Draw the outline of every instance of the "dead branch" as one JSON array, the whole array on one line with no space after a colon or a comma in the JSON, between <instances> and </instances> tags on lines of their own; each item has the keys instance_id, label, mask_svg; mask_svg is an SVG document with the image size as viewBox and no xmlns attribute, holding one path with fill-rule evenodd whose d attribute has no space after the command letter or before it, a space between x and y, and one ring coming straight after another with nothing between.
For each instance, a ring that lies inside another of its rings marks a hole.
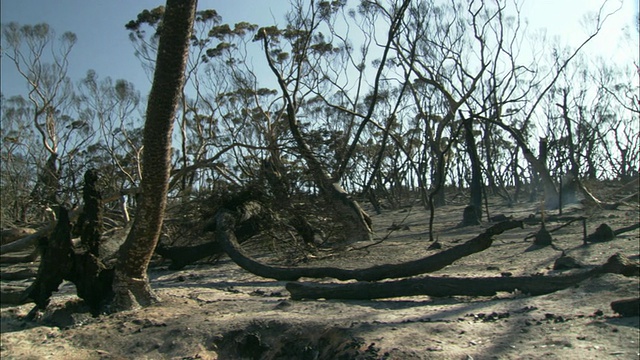
<instances>
[{"instance_id":1,"label":"dead branch","mask_svg":"<svg viewBox=\"0 0 640 360\"><path fill-rule=\"evenodd\" d=\"M640 222L636 223L636 224L614 230L614 235L618 236L617 235L627 232L640 228Z\"/></svg>"},{"instance_id":2,"label":"dead branch","mask_svg":"<svg viewBox=\"0 0 640 360\"><path fill-rule=\"evenodd\" d=\"M21 280L28 279L36 276L37 272L35 270L31 269L22 269L17 271L11 272L4 272L0 273L0 280L9 280L7 281Z\"/></svg>"},{"instance_id":3,"label":"dead branch","mask_svg":"<svg viewBox=\"0 0 640 360\"><path fill-rule=\"evenodd\" d=\"M640 192L637 192L633 194L625 197L619 200L618 202L623 203L634 198L638 199L639 197L640 199Z\"/></svg>"},{"instance_id":4,"label":"dead branch","mask_svg":"<svg viewBox=\"0 0 640 360\"><path fill-rule=\"evenodd\" d=\"M586 201L596 205L597 207L608 210L614 210L618 208L621 203L619 202L612 203L608 203L601 201L594 196L579 180L576 180L578 187L582 193L585 197Z\"/></svg>"},{"instance_id":5,"label":"dead branch","mask_svg":"<svg viewBox=\"0 0 640 360\"><path fill-rule=\"evenodd\" d=\"M4 245L15 241L21 238L26 236L31 235L37 231L30 228L22 228L18 227L18 228L5 229L0 231L0 245Z\"/></svg>"}]
</instances>

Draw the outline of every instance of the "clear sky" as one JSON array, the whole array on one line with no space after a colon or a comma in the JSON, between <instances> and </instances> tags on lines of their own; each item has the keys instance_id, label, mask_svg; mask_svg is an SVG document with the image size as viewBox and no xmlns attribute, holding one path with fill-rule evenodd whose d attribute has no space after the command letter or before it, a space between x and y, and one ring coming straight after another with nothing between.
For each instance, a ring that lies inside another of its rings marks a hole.
<instances>
[{"instance_id":1,"label":"clear sky","mask_svg":"<svg viewBox=\"0 0 640 360\"><path fill-rule=\"evenodd\" d=\"M94 69L101 78L109 76L115 79L123 78L133 82L145 96L150 86L149 81L136 58L124 26L128 21L134 19L141 10L165 4L160 0L1 0L1 19L2 24L14 21L22 25L46 22L59 34L69 31L76 33L78 40L71 54L69 75L74 82L82 78L89 69ZM603 0L525 0L523 15L529 20L530 28L547 28L550 35L559 34L566 43L575 46L586 35L579 21L587 11L597 10ZM626 57L625 62L638 61L638 34L633 22L638 10L638 0L622 0L623 9L608 22L601 37L589 50L610 59ZM199 9L215 8L225 21L232 24L241 21L247 21L261 25L274 24L288 7L289 0L199 0ZM1 77L1 91L7 97L25 92L26 86L23 80L17 77L10 61L2 58ZM620 30L625 26L630 27L635 39L632 45L619 43ZM617 7L620 0L609 0L611 9Z\"/></svg>"},{"instance_id":2,"label":"clear sky","mask_svg":"<svg viewBox=\"0 0 640 360\"><path fill-rule=\"evenodd\" d=\"M25 26L45 22L60 35L67 31L74 32L77 36L77 41L70 56L70 69L69 74L73 81L79 81L89 69L94 69L100 78L126 79L134 83L144 96L150 87L150 83L134 53L134 49L128 37L130 33L124 27L127 22L134 19L143 10L166 4L164 0L1 0L0 5L0 23L5 24L13 21ZM246 21L259 24L273 24L276 17L280 17L282 12L288 7L289 0L264 1L260 0L199 0L198 9L214 9L223 17L223 21L232 24L242 21ZM7 97L23 92L26 86L13 69L14 65L7 59L1 59L1 91Z\"/></svg>"}]
</instances>

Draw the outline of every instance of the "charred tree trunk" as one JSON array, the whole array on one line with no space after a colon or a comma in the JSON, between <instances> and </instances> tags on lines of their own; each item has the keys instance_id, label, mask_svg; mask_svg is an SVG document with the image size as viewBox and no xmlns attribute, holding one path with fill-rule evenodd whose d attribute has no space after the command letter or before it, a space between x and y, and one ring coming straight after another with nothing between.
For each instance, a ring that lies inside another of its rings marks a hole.
<instances>
[{"instance_id":1,"label":"charred tree trunk","mask_svg":"<svg viewBox=\"0 0 640 360\"><path fill-rule=\"evenodd\" d=\"M484 145L485 150L486 172L488 186L491 190L494 195L498 192L498 185L496 184L495 173L493 158L494 154L493 149L492 137L491 136L493 127L492 124L485 123L483 138L482 140ZM504 184L501 185L504 187Z\"/></svg>"},{"instance_id":2,"label":"charred tree trunk","mask_svg":"<svg viewBox=\"0 0 640 360\"><path fill-rule=\"evenodd\" d=\"M473 132L473 119L470 117L463 120L465 131L465 141L468 153L471 163L471 170L472 174L470 188L470 202L469 206L473 208L473 212L469 211L465 211L465 215L473 216L463 218L463 225L473 225L481 223L482 213L482 176L479 156L478 156L476 143Z\"/></svg>"},{"instance_id":3,"label":"charred tree trunk","mask_svg":"<svg viewBox=\"0 0 640 360\"><path fill-rule=\"evenodd\" d=\"M69 217L69 213L63 206L57 209L58 221L49 239L41 241L42 256L36 280L25 292L23 300L32 299L36 305L29 316L34 316L37 311L44 310L49 303L52 293L57 290L64 279L73 282L77 290L77 295L85 301L94 315L99 314L103 305L111 300L112 294L113 270L106 267L100 257L100 249L101 241L100 237L102 224L101 213L102 204L100 195L96 188L97 174L92 170L85 172L85 184L83 198L85 203L83 212L78 223L81 234L81 247L75 249L71 241L72 229Z\"/></svg>"},{"instance_id":4,"label":"charred tree trunk","mask_svg":"<svg viewBox=\"0 0 640 360\"><path fill-rule=\"evenodd\" d=\"M30 314L30 318L36 315L36 311L43 310L48 306L52 293L58 290L59 285L67 278L71 271L73 254L71 239L71 232L72 228L69 219L68 211L60 206L57 210L57 222L55 227L48 239L41 239L39 245L42 253L37 276L35 282L25 290L24 298L32 299L36 305Z\"/></svg>"},{"instance_id":5,"label":"charred tree trunk","mask_svg":"<svg viewBox=\"0 0 640 360\"><path fill-rule=\"evenodd\" d=\"M546 161L546 154L541 150L540 158L537 158L529 148L525 140L519 131L499 121L488 119L483 120L493 123L511 134L519 148L522 150L523 155L533 171L538 175L544 189L545 207L548 209L557 209L559 205L558 191L550 174L547 168Z\"/></svg>"},{"instance_id":6,"label":"charred tree trunk","mask_svg":"<svg viewBox=\"0 0 640 360\"><path fill-rule=\"evenodd\" d=\"M537 276L472 278L445 278L427 277L376 283L372 282L362 282L343 284L290 283L285 286L294 300L323 298L330 299L343 299L362 300L408 296L423 295L438 297L451 296L491 296L499 292L512 292L516 290L532 295L542 295L574 286L578 283L594 276L606 273L625 274L637 268L626 259L614 254L605 264L588 271L576 274L561 276Z\"/></svg>"},{"instance_id":7,"label":"charred tree trunk","mask_svg":"<svg viewBox=\"0 0 640 360\"><path fill-rule=\"evenodd\" d=\"M522 221L505 221L488 228L485 232L463 244L455 246L436 254L414 261L397 264L386 264L363 269L349 270L329 267L311 268L304 268L273 266L261 263L249 257L238 243L234 232L236 220L229 212L222 209L217 216L217 224L216 237L221 243L225 251L233 261L246 270L259 276L281 280L296 280L302 277L310 277L314 278L331 277L341 280L355 279L362 281L375 281L390 278L406 277L436 271L449 265L461 258L484 250L490 247L493 241L493 236L500 234L505 231L518 227L522 227Z\"/></svg>"},{"instance_id":8,"label":"charred tree trunk","mask_svg":"<svg viewBox=\"0 0 640 360\"><path fill-rule=\"evenodd\" d=\"M513 153L512 166L512 170L514 186L515 187L514 192L514 203L517 203L519 201L519 197L522 187L522 182L521 176L518 170L519 168L519 163L518 165L519 157L518 155L520 151L516 148ZM530 180L533 182L533 179Z\"/></svg>"},{"instance_id":9,"label":"charred tree trunk","mask_svg":"<svg viewBox=\"0 0 640 360\"><path fill-rule=\"evenodd\" d=\"M371 171L370 176L364 187L363 192L364 194L368 194L377 214L381 214L381 210L379 202L376 196L375 190L372 187L373 182L379 175L381 166L385 151L386 151L389 134L391 128L396 117L391 117L388 121L387 125L384 132L383 137L381 144L380 149L377 155ZM380 186L383 187L384 185Z\"/></svg>"},{"instance_id":10,"label":"charred tree trunk","mask_svg":"<svg viewBox=\"0 0 640 360\"><path fill-rule=\"evenodd\" d=\"M579 166L576 160L576 154L575 147L573 139L572 122L569 116L568 101L568 90L564 88L563 93L563 103L558 105L562 108L562 114L565 126L567 130L567 141L566 145L568 148L570 166L570 172L575 179L579 179Z\"/></svg>"}]
</instances>

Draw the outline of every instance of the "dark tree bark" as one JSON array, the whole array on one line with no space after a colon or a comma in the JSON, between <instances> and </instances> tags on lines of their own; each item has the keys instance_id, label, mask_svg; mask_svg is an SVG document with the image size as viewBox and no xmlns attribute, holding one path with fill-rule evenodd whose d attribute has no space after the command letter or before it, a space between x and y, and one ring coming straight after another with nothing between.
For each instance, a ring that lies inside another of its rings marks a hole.
<instances>
[{"instance_id":1,"label":"dark tree bark","mask_svg":"<svg viewBox=\"0 0 640 360\"><path fill-rule=\"evenodd\" d=\"M539 177L542 183L544 189L545 203L545 207L548 209L557 209L559 204L558 190L557 190L553 180L547 168L546 162L541 153L541 159L537 158L529 148L523 136L518 130L499 121L486 118L484 120L496 125L511 134L518 146L521 150L525 159L529 164L531 168Z\"/></svg>"},{"instance_id":2,"label":"dark tree bark","mask_svg":"<svg viewBox=\"0 0 640 360\"><path fill-rule=\"evenodd\" d=\"M85 301L94 315L99 314L103 305L111 300L112 293L113 269L109 269L104 265L100 255L102 219L102 206L101 197L96 188L97 174L92 169L85 173L85 185L83 193L84 205L84 210L80 217L78 227L81 233L81 248L75 248L71 241L71 237L73 230L70 223L69 213L63 206L57 209L58 221L54 230L48 240L41 241L42 257L36 279L32 285L24 292L24 297L20 300L32 299L36 305L29 315L33 317L37 312L46 308L49 303L52 293L57 290L63 279L73 282L77 290L77 295Z\"/></svg>"},{"instance_id":3,"label":"dark tree bark","mask_svg":"<svg viewBox=\"0 0 640 360\"><path fill-rule=\"evenodd\" d=\"M84 210L79 217L76 226L80 233L81 239L81 244L96 256L100 256L100 240L103 229L103 220L102 197L97 188L98 172L92 169L86 172L84 178L85 185L83 191Z\"/></svg>"},{"instance_id":4,"label":"dark tree bark","mask_svg":"<svg viewBox=\"0 0 640 360\"><path fill-rule=\"evenodd\" d=\"M36 279L24 292L24 298L32 299L36 305L30 314L30 318L36 315L36 311L46 309L50 301L50 298L53 292L58 290L59 285L71 273L73 253L71 239L71 226L68 211L61 206L57 210L57 224L48 239L41 239L39 246L41 247L42 254Z\"/></svg>"},{"instance_id":5,"label":"dark tree bark","mask_svg":"<svg viewBox=\"0 0 640 360\"><path fill-rule=\"evenodd\" d=\"M189 46L189 39L193 25L197 0L167 0L159 41L156 65L152 87L150 91L144 130L141 191L142 198L131 230L118 259L113 287L116 296L114 300L114 310L123 310L153 304L159 300L150 287L147 275L147 269L161 231L169 182L172 129L182 91Z\"/></svg>"},{"instance_id":6,"label":"dark tree bark","mask_svg":"<svg viewBox=\"0 0 640 360\"><path fill-rule=\"evenodd\" d=\"M77 295L89 305L95 316L100 312L102 304L105 304L111 300L113 293L111 288L114 274L113 268L107 268L102 260L101 255L112 255L110 254L101 254L101 235L103 231L103 208L102 197L97 188L98 173L94 170L88 170L84 177L85 184L83 192L84 210L79 218L78 225L81 235L81 248L73 252L73 265L68 279L76 285Z\"/></svg>"},{"instance_id":7,"label":"dark tree bark","mask_svg":"<svg viewBox=\"0 0 640 360\"><path fill-rule=\"evenodd\" d=\"M463 118L463 122L465 130L465 142L468 154L471 162L471 170L470 199L470 205L475 209L476 219L469 219L468 223L474 222L475 223L480 223L482 216L482 176L479 155L478 157L476 141L473 132L473 118Z\"/></svg>"},{"instance_id":8,"label":"dark tree bark","mask_svg":"<svg viewBox=\"0 0 640 360\"><path fill-rule=\"evenodd\" d=\"M618 255L613 255L607 263L591 270L576 274L560 276L539 276L472 278L448 278L427 277L375 283L376 282L362 282L343 284L290 283L285 286L294 300L323 298L328 299L346 299L361 300L421 295L438 297L451 296L491 296L499 292L512 292L516 290L532 295L542 295L574 286L578 283L596 275L607 273L624 274L634 267L629 261Z\"/></svg>"},{"instance_id":9,"label":"dark tree bark","mask_svg":"<svg viewBox=\"0 0 640 360\"><path fill-rule=\"evenodd\" d=\"M418 260L397 264L386 264L363 269L351 270L327 267L311 268L301 268L274 266L263 264L248 256L239 244L234 233L236 219L227 211L221 210L217 216L217 224L216 237L232 260L246 270L263 277L281 280L296 280L302 277L310 277L314 278L331 277L341 280L355 279L362 281L375 281L390 278L399 278L437 271L468 255L482 251L490 247L493 241L493 236L514 228L523 226L521 221L507 221L494 225L475 238L463 244L455 246L436 254Z\"/></svg>"}]
</instances>

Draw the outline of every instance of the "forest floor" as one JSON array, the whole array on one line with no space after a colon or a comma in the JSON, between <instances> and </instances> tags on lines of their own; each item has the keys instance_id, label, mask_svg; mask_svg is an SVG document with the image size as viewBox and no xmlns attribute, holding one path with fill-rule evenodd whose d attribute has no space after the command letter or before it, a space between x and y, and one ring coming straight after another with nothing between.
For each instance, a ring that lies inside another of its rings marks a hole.
<instances>
[{"instance_id":1,"label":"forest floor","mask_svg":"<svg viewBox=\"0 0 640 360\"><path fill-rule=\"evenodd\" d=\"M178 271L169 271L165 263L151 267L152 286L163 300L158 306L92 318L75 296L73 284L65 284L54 295L50 307L38 321L23 320L34 304L2 307L0 356L4 359L332 359L637 359L640 355L640 317L622 317L610 310L611 301L639 296L639 278L608 274L590 278L570 288L545 295L533 296L517 292L487 297L458 297L436 298L418 296L364 301L344 300L291 300L283 282L258 277L240 268L224 256L216 264L195 264ZM378 243L355 243L347 250L310 260L305 266L330 266L353 268L418 259L442 250L429 250L428 213L418 205L372 215L377 239L387 238ZM537 225L508 231L497 236L489 249L464 258L430 275L444 277L517 276L538 274L559 275L585 269L553 270L553 264L562 252L549 246L537 249L528 236L540 229ZM576 222L553 233L553 243L586 267L603 264L612 255L620 253L637 262L640 254L640 232L636 230L620 235L610 242L583 245L582 222ZM475 237L492 224L457 228L464 206L461 202L437 209L435 227L438 240L445 249ZM637 223L640 218L638 203L633 201L614 210L604 210L586 206L572 206L564 211L565 215L586 216L589 234L603 222L616 229ZM503 214L519 220L537 212L535 203L521 203L509 208L499 199L491 199L491 215ZM600 184L596 193L603 201L614 201L623 197L614 184ZM262 251L258 245L248 243L246 247L256 255ZM12 265L1 270L14 271L29 265ZM547 222L547 229L553 229L563 223ZM317 282L336 282L331 279L302 279ZM396 224L400 228L392 233L387 229ZM19 286L21 282L12 281L10 286ZM22 282L26 288L33 279Z\"/></svg>"}]
</instances>

